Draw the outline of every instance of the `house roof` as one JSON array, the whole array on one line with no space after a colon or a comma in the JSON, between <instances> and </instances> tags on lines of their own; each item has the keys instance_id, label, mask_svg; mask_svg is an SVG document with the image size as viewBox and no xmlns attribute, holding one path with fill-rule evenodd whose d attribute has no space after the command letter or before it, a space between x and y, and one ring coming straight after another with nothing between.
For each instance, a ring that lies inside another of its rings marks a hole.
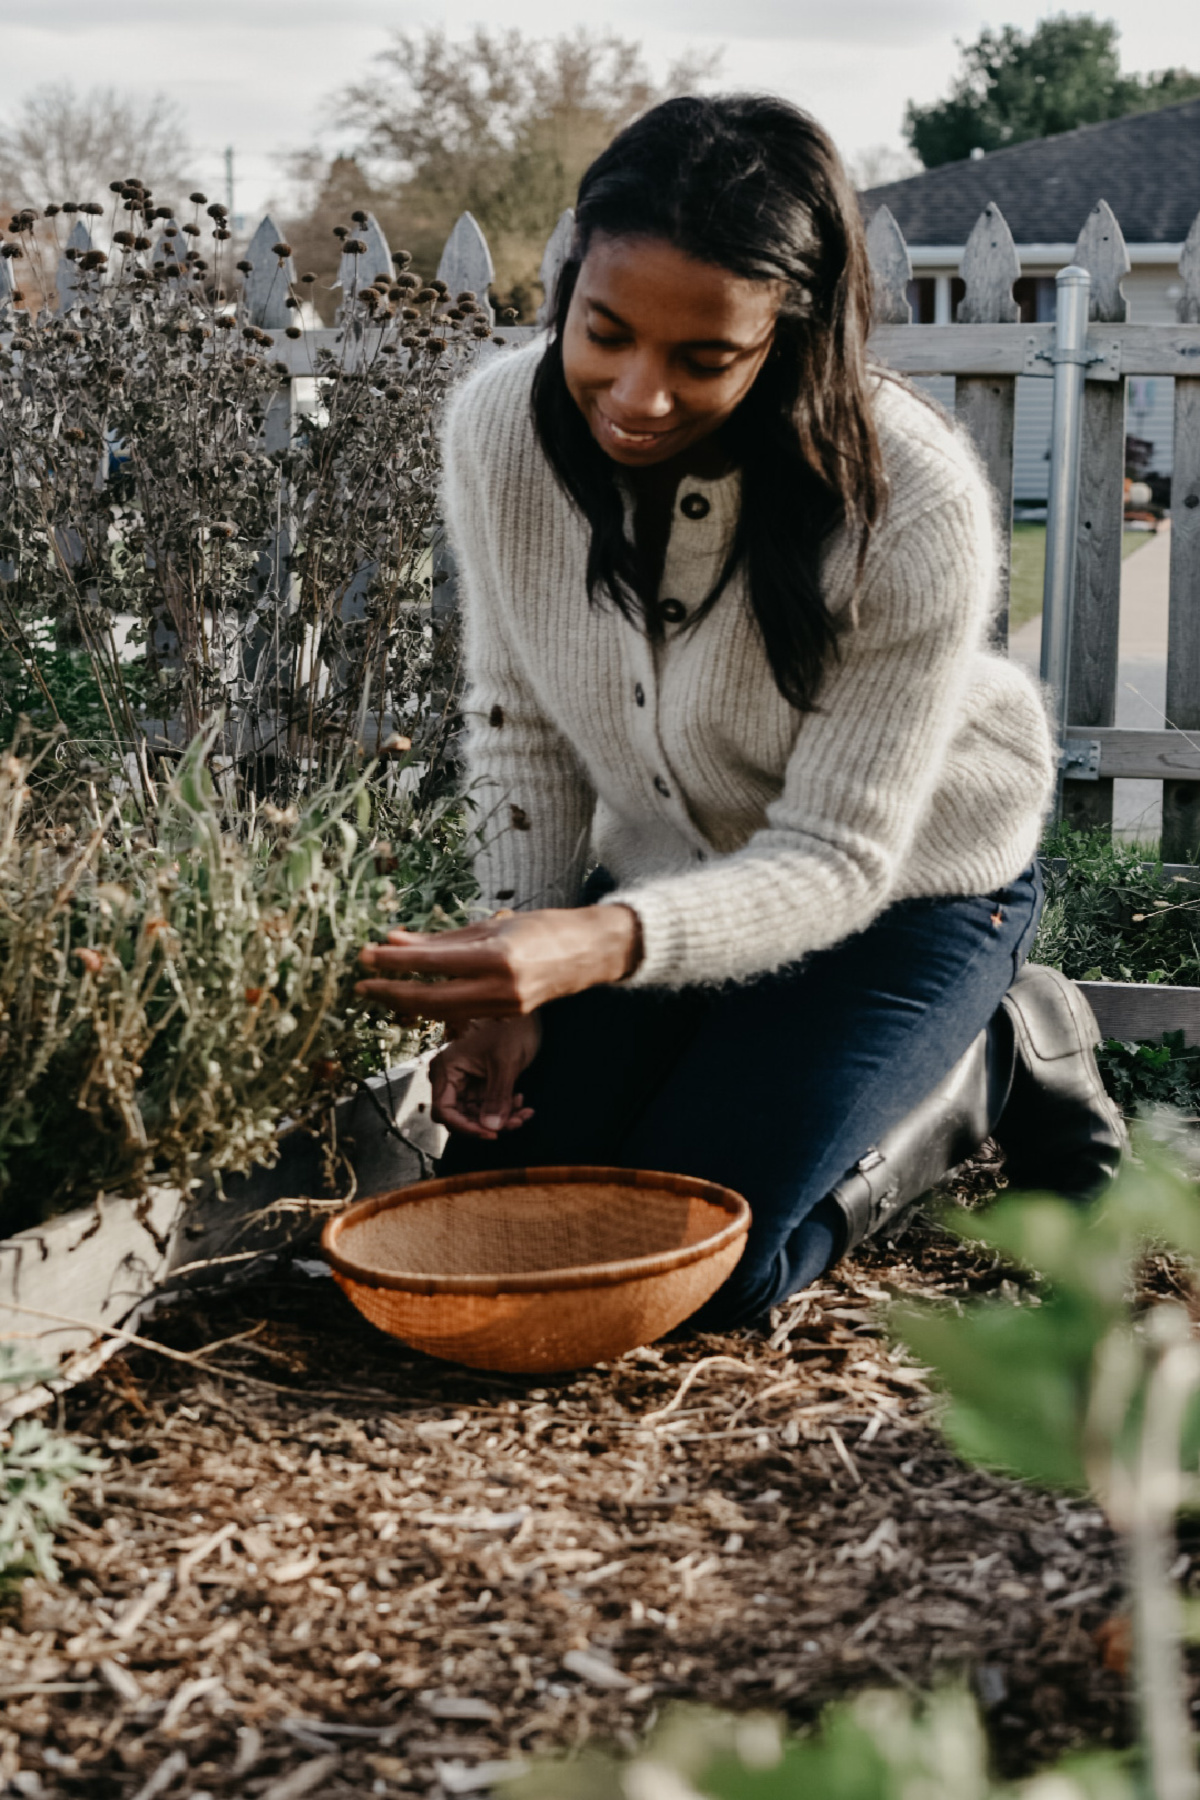
<instances>
[{"instance_id":1,"label":"house roof","mask_svg":"<svg viewBox=\"0 0 1200 1800\"><path fill-rule=\"evenodd\" d=\"M1053 137L1029 141L977 158L949 164L862 192L860 202L865 220L886 203L909 244L962 246L988 201L998 204L1017 244L1074 242L1096 201L1107 199L1128 243L1182 243L1200 209L1200 102L1198 98L1158 110L1082 127Z\"/></svg>"}]
</instances>

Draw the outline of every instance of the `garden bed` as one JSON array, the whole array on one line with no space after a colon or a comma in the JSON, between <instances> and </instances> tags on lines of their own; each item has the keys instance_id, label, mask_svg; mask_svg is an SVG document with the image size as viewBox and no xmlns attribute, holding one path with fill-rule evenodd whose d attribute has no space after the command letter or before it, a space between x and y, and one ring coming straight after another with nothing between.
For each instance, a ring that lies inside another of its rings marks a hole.
<instances>
[{"instance_id":1,"label":"garden bed","mask_svg":"<svg viewBox=\"0 0 1200 1800\"><path fill-rule=\"evenodd\" d=\"M967 1678L985 1706L998 1767L1015 1774L1080 1743L1120 1742L1127 1728L1120 1581L1114 1542L1097 1509L968 1469L945 1448L921 1374L883 1336L883 1303L894 1294L956 1297L988 1291L1021 1305L1025 1286L987 1253L918 1220L895 1246L870 1247L780 1313L772 1337L679 1338L579 1376L504 1379L433 1363L370 1331L327 1281L283 1282L222 1297L152 1325L171 1356L132 1351L66 1396L63 1422L112 1456L64 1548L62 1586L27 1582L0 1629L6 1710L0 1768L47 1796L179 1796L485 1792L511 1763L597 1735L628 1743L673 1696L812 1716L825 1700L869 1684L929 1686L941 1676ZM1176 1273L1158 1263L1151 1281L1178 1293Z\"/></svg>"}]
</instances>

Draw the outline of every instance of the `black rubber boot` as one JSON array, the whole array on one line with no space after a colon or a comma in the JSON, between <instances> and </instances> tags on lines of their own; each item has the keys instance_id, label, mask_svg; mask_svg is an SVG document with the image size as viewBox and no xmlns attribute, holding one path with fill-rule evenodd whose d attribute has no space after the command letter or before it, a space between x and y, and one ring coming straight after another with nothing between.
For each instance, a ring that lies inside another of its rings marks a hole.
<instances>
[{"instance_id":1,"label":"black rubber boot","mask_svg":"<svg viewBox=\"0 0 1200 1800\"><path fill-rule=\"evenodd\" d=\"M1089 1003L1074 983L1055 969L1026 963L1000 1006L1014 1036L1016 1054L1010 1095L992 1131L1005 1154L1010 1187L1047 1189L1073 1199L1090 1200L1102 1193L1117 1172L1128 1141L1120 1110L1104 1089L1094 1051L1102 1036Z\"/></svg>"},{"instance_id":2,"label":"black rubber boot","mask_svg":"<svg viewBox=\"0 0 1200 1800\"><path fill-rule=\"evenodd\" d=\"M1043 1188L1080 1200L1095 1198L1115 1175L1128 1139L1120 1113L1104 1089L1093 1051L1101 1036L1091 1009L1075 985L1055 970L1026 963L991 1022L941 1083L844 1176L830 1194L845 1219L844 1252L889 1224L994 1134L1005 1153L1009 1184L1015 1188Z\"/></svg>"},{"instance_id":3,"label":"black rubber boot","mask_svg":"<svg viewBox=\"0 0 1200 1800\"><path fill-rule=\"evenodd\" d=\"M937 1087L850 1169L829 1195L843 1214L846 1226L844 1253L891 1222L980 1146L1005 1104L1012 1075L1011 1033L995 1034L989 1026Z\"/></svg>"}]
</instances>

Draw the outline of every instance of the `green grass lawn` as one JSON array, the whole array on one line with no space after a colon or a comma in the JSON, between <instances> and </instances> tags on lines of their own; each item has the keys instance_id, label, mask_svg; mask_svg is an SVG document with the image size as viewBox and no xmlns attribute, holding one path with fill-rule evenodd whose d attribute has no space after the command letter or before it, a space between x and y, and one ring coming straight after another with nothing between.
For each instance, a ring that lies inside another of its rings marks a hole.
<instances>
[{"instance_id":1,"label":"green grass lawn","mask_svg":"<svg viewBox=\"0 0 1200 1800\"><path fill-rule=\"evenodd\" d=\"M1010 601L1010 634L1041 613L1045 556L1046 528L1045 524L1017 524L1013 526ZM1122 557L1126 557L1153 539L1153 533L1128 531L1123 534Z\"/></svg>"}]
</instances>

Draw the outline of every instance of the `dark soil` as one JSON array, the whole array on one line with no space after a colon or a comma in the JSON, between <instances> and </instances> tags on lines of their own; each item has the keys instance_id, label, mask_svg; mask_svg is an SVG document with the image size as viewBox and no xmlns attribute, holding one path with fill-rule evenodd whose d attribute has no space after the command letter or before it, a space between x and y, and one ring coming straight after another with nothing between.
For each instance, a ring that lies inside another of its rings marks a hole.
<instances>
[{"instance_id":1,"label":"dark soil","mask_svg":"<svg viewBox=\"0 0 1200 1800\"><path fill-rule=\"evenodd\" d=\"M872 1246L777 1315L772 1336L679 1337L577 1377L493 1378L424 1359L366 1326L328 1280L283 1279L159 1318L151 1335L204 1364L130 1351L66 1398L63 1424L113 1459L93 1491L79 1493L59 1587L29 1581L0 1618L0 1769L24 1795L150 1800L189 1797L484 1793L515 1762L598 1735L629 1745L669 1698L784 1709L800 1722L860 1686L969 1681L986 1711L998 1772L1015 1776L1084 1743L1121 1742L1127 1729L1121 1585L1114 1541L1096 1507L968 1469L945 1448L922 1374L885 1337L884 1304L897 1294L954 1297L994 1289L1021 1305L1024 1286L992 1256L919 1218L896 1244Z\"/></svg>"}]
</instances>

